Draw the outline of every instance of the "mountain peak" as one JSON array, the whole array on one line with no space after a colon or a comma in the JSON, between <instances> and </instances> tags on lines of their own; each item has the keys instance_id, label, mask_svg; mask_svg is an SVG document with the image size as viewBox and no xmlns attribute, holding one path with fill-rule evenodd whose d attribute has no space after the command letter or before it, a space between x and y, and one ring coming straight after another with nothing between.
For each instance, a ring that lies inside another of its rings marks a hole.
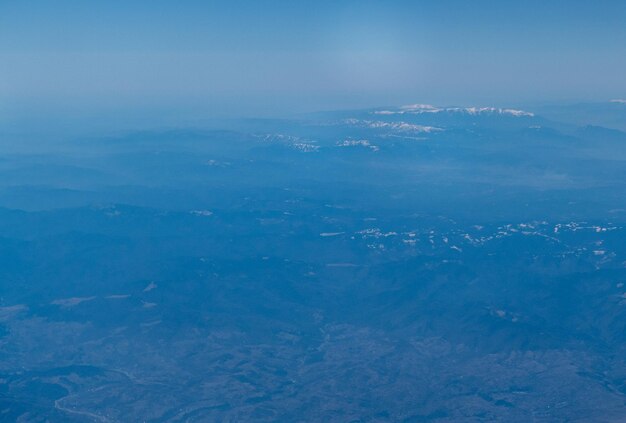
<instances>
[{"instance_id":1,"label":"mountain peak","mask_svg":"<svg viewBox=\"0 0 626 423\"><path fill-rule=\"evenodd\" d=\"M519 117L532 117L535 115L530 112L509 108L483 107L439 107L427 104L410 104L394 109L378 110L374 112L374 114L385 115L408 114L442 113L455 114L480 115L505 115Z\"/></svg>"}]
</instances>

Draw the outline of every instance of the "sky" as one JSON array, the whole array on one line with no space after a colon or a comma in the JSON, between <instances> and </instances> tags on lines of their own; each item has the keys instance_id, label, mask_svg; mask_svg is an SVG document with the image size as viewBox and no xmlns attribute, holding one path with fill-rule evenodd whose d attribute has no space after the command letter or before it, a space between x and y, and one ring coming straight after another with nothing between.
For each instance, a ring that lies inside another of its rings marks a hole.
<instances>
[{"instance_id":1,"label":"sky","mask_svg":"<svg viewBox=\"0 0 626 423\"><path fill-rule=\"evenodd\" d=\"M38 117L50 119L95 119L146 124L157 121L180 123L202 117L281 116L313 111L414 103L432 103L442 105L516 105L535 102L592 101L626 97L626 2L621 0L429 1L262 1L170 1L0 0L0 122L19 122Z\"/></svg>"}]
</instances>

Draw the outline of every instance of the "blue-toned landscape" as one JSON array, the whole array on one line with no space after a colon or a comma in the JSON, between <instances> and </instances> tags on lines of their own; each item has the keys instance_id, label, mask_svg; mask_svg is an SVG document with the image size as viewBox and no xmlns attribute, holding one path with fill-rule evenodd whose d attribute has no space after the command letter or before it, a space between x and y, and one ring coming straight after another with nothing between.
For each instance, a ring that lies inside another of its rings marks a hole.
<instances>
[{"instance_id":1,"label":"blue-toned landscape","mask_svg":"<svg viewBox=\"0 0 626 423\"><path fill-rule=\"evenodd\" d=\"M510 109L415 106L323 113L292 120L237 121L225 130L138 132L118 137L72 140L54 145L54 152L18 151L2 154L0 208L2 412L6 421L335 421L583 420L616 421L625 417L626 379L626 133L613 128L556 121L537 113ZM588 111L610 109L626 127L626 103L578 105Z\"/></svg>"},{"instance_id":2,"label":"blue-toned landscape","mask_svg":"<svg viewBox=\"0 0 626 423\"><path fill-rule=\"evenodd\" d=\"M400 1L191 1L82 2L74 0L0 1L0 422L68 422L626 422L626 7L623 1Z\"/></svg>"}]
</instances>

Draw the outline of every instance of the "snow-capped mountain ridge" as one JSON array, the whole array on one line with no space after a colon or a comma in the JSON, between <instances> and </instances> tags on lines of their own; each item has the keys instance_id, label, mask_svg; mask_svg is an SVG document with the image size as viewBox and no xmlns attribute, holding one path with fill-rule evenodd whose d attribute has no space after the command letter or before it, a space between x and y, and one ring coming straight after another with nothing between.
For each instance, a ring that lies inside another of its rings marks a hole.
<instances>
[{"instance_id":1,"label":"snow-capped mountain ridge","mask_svg":"<svg viewBox=\"0 0 626 423\"><path fill-rule=\"evenodd\" d=\"M479 115L502 115L518 117L535 117L534 113L516 109L508 108L484 107L468 107L464 108L460 107L441 107L425 104L413 104L399 107L398 109L392 110L378 110L373 112L374 114L383 115L409 114L444 113L449 113L470 115L474 116Z\"/></svg>"},{"instance_id":2,"label":"snow-capped mountain ridge","mask_svg":"<svg viewBox=\"0 0 626 423\"><path fill-rule=\"evenodd\" d=\"M431 126L420 125L403 122L390 122L366 120L362 120L353 118L343 120L342 124L358 127L364 127L374 129L389 129L401 132L430 133L443 131L443 128Z\"/></svg>"}]
</instances>

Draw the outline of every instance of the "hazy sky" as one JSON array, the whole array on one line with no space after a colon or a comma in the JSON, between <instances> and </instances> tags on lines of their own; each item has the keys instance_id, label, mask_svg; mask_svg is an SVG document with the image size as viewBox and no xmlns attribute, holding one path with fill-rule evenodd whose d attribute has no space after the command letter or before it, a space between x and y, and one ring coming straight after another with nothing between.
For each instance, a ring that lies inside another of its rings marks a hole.
<instances>
[{"instance_id":1,"label":"hazy sky","mask_svg":"<svg viewBox=\"0 0 626 423\"><path fill-rule=\"evenodd\" d=\"M301 1L130 1L0 0L0 113L5 121L29 115L66 116L90 115L155 117L270 115L326 109L419 102L472 105L513 105L528 102L562 100L602 100L626 95L626 0L552 1Z\"/></svg>"}]
</instances>

